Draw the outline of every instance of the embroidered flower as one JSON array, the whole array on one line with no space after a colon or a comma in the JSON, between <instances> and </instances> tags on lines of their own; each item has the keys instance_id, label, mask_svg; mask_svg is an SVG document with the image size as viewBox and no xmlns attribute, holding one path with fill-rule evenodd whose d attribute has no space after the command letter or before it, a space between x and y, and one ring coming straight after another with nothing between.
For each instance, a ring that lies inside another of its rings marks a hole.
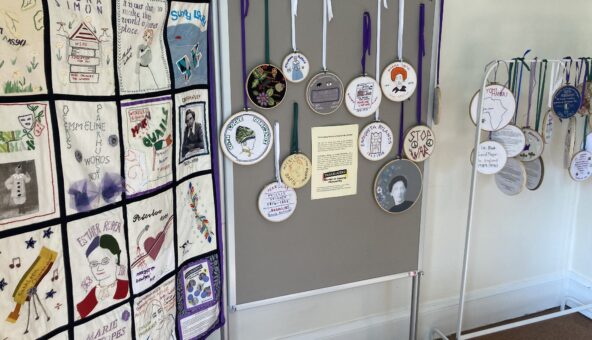
<instances>
[{"instance_id":1,"label":"embroidered flower","mask_svg":"<svg viewBox=\"0 0 592 340\"><path fill-rule=\"evenodd\" d=\"M257 101L260 105L261 106L267 106L269 102L269 98L267 94L264 92L263 92L258 95L257 96Z\"/></svg>"},{"instance_id":2,"label":"embroidered flower","mask_svg":"<svg viewBox=\"0 0 592 340\"><path fill-rule=\"evenodd\" d=\"M275 90L278 92L282 92L283 91L285 87L283 83L277 83L275 86Z\"/></svg>"}]
</instances>

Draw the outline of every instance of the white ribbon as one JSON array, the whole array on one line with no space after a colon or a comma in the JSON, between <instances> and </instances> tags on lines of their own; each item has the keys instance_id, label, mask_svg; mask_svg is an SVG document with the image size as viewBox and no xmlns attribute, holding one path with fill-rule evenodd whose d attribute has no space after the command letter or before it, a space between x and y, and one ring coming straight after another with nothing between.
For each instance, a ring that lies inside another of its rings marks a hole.
<instances>
[{"instance_id":1,"label":"white ribbon","mask_svg":"<svg viewBox=\"0 0 592 340\"><path fill-rule=\"evenodd\" d=\"M557 68L557 64L558 63L554 62L552 64L550 76L549 85L548 106L550 109L552 106L552 102L553 96L555 89L556 76Z\"/></svg>"},{"instance_id":2,"label":"white ribbon","mask_svg":"<svg viewBox=\"0 0 592 340\"><path fill-rule=\"evenodd\" d=\"M401 62L403 59L403 41L404 19L404 13L405 1L403 0L399 0L399 17L398 36L398 40L397 44L398 50L398 56Z\"/></svg>"},{"instance_id":3,"label":"white ribbon","mask_svg":"<svg viewBox=\"0 0 592 340\"><path fill-rule=\"evenodd\" d=\"M275 174L276 180L278 183L282 183L280 175L279 159L280 157L280 139L279 126L279 122L276 121L274 125L274 131L275 149L274 160Z\"/></svg>"},{"instance_id":4,"label":"white ribbon","mask_svg":"<svg viewBox=\"0 0 592 340\"><path fill-rule=\"evenodd\" d=\"M379 75L380 73L380 58L381 48L380 50L381 42L381 0L377 0L377 14L376 45L376 69L375 76L377 83L380 83ZM376 109L375 116L375 121L380 121L380 117L379 108ZM384 7L387 8L387 0L383 0Z\"/></svg>"},{"instance_id":5,"label":"white ribbon","mask_svg":"<svg viewBox=\"0 0 592 340\"><path fill-rule=\"evenodd\" d=\"M296 32L295 19L297 15L298 1L299 0L291 0L291 15L292 35L292 47L293 51L297 51L296 42Z\"/></svg>"},{"instance_id":6,"label":"white ribbon","mask_svg":"<svg viewBox=\"0 0 592 340\"><path fill-rule=\"evenodd\" d=\"M323 71L327 71L326 62L326 48L327 42L326 44L327 34L327 22L332 20L333 16L333 13L331 0L324 0L323 13L323 40L322 59L322 63Z\"/></svg>"}]
</instances>

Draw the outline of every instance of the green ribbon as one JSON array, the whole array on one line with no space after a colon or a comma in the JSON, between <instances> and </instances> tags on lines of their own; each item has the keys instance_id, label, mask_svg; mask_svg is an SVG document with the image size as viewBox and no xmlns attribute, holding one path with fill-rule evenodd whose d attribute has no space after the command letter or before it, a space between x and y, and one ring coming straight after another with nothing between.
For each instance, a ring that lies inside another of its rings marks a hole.
<instances>
[{"instance_id":1,"label":"green ribbon","mask_svg":"<svg viewBox=\"0 0 592 340\"><path fill-rule=\"evenodd\" d=\"M270 54L269 27L269 0L265 0L265 7L264 5L265 11L265 62L266 64L270 64Z\"/></svg>"},{"instance_id":2,"label":"green ribbon","mask_svg":"<svg viewBox=\"0 0 592 340\"><path fill-rule=\"evenodd\" d=\"M544 94L545 83L547 71L547 60L543 59L542 63L544 64L544 72L542 66L539 70L539 80L537 96L536 116L535 127L535 131L539 132L540 119ZM542 75L542 81L540 80Z\"/></svg>"},{"instance_id":3,"label":"green ribbon","mask_svg":"<svg viewBox=\"0 0 592 340\"><path fill-rule=\"evenodd\" d=\"M296 101L293 105L293 122L291 139L291 143L290 154L294 154L299 152L298 131L298 104Z\"/></svg>"}]
</instances>

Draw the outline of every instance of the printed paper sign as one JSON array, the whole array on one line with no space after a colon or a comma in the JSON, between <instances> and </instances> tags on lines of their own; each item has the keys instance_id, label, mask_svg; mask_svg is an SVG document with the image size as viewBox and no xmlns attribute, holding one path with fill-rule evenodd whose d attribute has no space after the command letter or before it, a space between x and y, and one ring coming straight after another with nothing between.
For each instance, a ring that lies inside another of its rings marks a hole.
<instances>
[{"instance_id":1,"label":"printed paper sign","mask_svg":"<svg viewBox=\"0 0 592 340\"><path fill-rule=\"evenodd\" d=\"M55 217L59 214L58 199L58 192L54 154L52 130L49 107L46 102L32 102L28 103L8 104L0 104L0 161L0 230L26 225Z\"/></svg>"},{"instance_id":2,"label":"printed paper sign","mask_svg":"<svg viewBox=\"0 0 592 340\"><path fill-rule=\"evenodd\" d=\"M11 96L47 93L45 74L44 51L44 15L41 1L33 0L27 0L19 1L14 0L10 1L3 1L0 11L0 46L2 53L0 60L0 95Z\"/></svg>"},{"instance_id":3,"label":"printed paper sign","mask_svg":"<svg viewBox=\"0 0 592 340\"><path fill-rule=\"evenodd\" d=\"M114 37L111 19L112 15L112 2L97 0L56 0L48 2L50 13L50 24L53 89L55 93L86 95L115 95L113 49Z\"/></svg>"},{"instance_id":4,"label":"printed paper sign","mask_svg":"<svg viewBox=\"0 0 592 340\"><path fill-rule=\"evenodd\" d=\"M216 221L213 186L211 175L205 175L199 177L193 178L178 185L176 189L177 199L177 224L184 227L177 229L178 255L178 263L181 264L186 260L213 250L217 249Z\"/></svg>"},{"instance_id":5,"label":"printed paper sign","mask_svg":"<svg viewBox=\"0 0 592 340\"><path fill-rule=\"evenodd\" d=\"M73 294L76 319L83 319L95 313L125 300L129 295L128 268L128 259L125 242L123 218L121 209L115 209L104 213L68 223L68 239L71 267L76 269L71 271L72 279Z\"/></svg>"},{"instance_id":6,"label":"printed paper sign","mask_svg":"<svg viewBox=\"0 0 592 340\"><path fill-rule=\"evenodd\" d=\"M315 127L311 129L312 145L312 162L311 199L318 199L351 195L355 195L357 191L357 169L358 161L357 157L358 131L358 124L349 125L322 127Z\"/></svg>"},{"instance_id":7,"label":"printed paper sign","mask_svg":"<svg viewBox=\"0 0 592 340\"><path fill-rule=\"evenodd\" d=\"M135 196L164 185L172 180L172 145L173 141L172 122L172 104L170 95L156 98L126 101L122 103L122 108L125 149L125 183L127 195Z\"/></svg>"},{"instance_id":8,"label":"printed paper sign","mask_svg":"<svg viewBox=\"0 0 592 340\"><path fill-rule=\"evenodd\" d=\"M139 293L151 286L162 277L173 270L175 257L174 251L173 202L172 189L163 193L142 201L131 204L127 207L130 259L133 291Z\"/></svg>"},{"instance_id":9,"label":"printed paper sign","mask_svg":"<svg viewBox=\"0 0 592 340\"><path fill-rule=\"evenodd\" d=\"M168 340L172 340L176 339L175 333L176 299L176 293L175 278L172 277L148 293L135 300L134 305L134 310L136 337L141 340L154 340L159 339Z\"/></svg>"},{"instance_id":10,"label":"printed paper sign","mask_svg":"<svg viewBox=\"0 0 592 340\"><path fill-rule=\"evenodd\" d=\"M177 160L177 178L179 179L196 172L211 169L211 154L209 121L208 90L193 90L175 95L176 109L177 127L175 147Z\"/></svg>"},{"instance_id":11,"label":"printed paper sign","mask_svg":"<svg viewBox=\"0 0 592 340\"><path fill-rule=\"evenodd\" d=\"M34 231L0 239L0 305L2 313L0 319L0 332L2 339L36 339L67 323L67 296L61 233L61 226L51 226Z\"/></svg>"},{"instance_id":12,"label":"printed paper sign","mask_svg":"<svg viewBox=\"0 0 592 340\"><path fill-rule=\"evenodd\" d=\"M208 60L208 41L207 36L209 4L203 3L198 4L185 2L179 2L173 1L171 7L168 19L167 37L171 55L170 56L171 66L173 69L175 88L179 88L199 84L207 84L208 80L208 74L207 70Z\"/></svg>"},{"instance_id":13,"label":"printed paper sign","mask_svg":"<svg viewBox=\"0 0 592 340\"><path fill-rule=\"evenodd\" d=\"M163 37L163 31L168 11L166 0L117 0L117 26L118 44L117 48L119 84L122 94L143 93L169 89L171 84L167 59Z\"/></svg>"},{"instance_id":14,"label":"printed paper sign","mask_svg":"<svg viewBox=\"0 0 592 340\"><path fill-rule=\"evenodd\" d=\"M87 102L57 101L56 107L59 126L61 145L61 160L64 168L68 170L64 172L64 191L66 195L67 212L70 214L94 209L120 200L123 189L123 178L121 177L120 148L117 120L117 109L114 102Z\"/></svg>"}]
</instances>

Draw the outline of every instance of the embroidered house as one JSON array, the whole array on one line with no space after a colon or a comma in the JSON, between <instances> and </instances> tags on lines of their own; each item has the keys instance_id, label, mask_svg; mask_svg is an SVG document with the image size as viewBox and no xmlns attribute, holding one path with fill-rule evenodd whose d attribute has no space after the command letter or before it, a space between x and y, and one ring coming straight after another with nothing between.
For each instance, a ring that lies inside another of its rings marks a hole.
<instances>
[{"instance_id":1,"label":"embroidered house","mask_svg":"<svg viewBox=\"0 0 592 340\"><path fill-rule=\"evenodd\" d=\"M70 49L69 50L68 63L70 66L70 83L99 83L99 75L97 72L97 66L100 65L100 41L86 23L82 23L69 38Z\"/></svg>"}]
</instances>

